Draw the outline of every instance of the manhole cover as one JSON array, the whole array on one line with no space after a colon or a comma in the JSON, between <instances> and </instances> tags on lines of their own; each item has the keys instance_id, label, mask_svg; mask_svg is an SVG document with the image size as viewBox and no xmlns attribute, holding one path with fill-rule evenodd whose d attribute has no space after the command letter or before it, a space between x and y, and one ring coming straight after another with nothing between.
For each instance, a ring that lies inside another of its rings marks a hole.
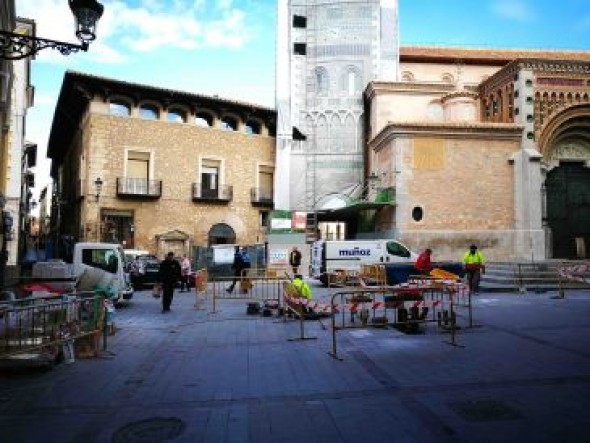
<instances>
[{"instance_id":1,"label":"manhole cover","mask_svg":"<svg viewBox=\"0 0 590 443\"><path fill-rule=\"evenodd\" d=\"M158 443L173 439L182 434L185 428L185 423L181 420L177 418L161 418L157 417L142 420L126 424L113 433L112 443Z\"/></svg>"},{"instance_id":2,"label":"manhole cover","mask_svg":"<svg viewBox=\"0 0 590 443\"><path fill-rule=\"evenodd\" d=\"M453 410L465 419L469 421L488 421L511 420L521 418L521 414L499 401L483 399L480 400L476 400L450 403L450 406Z\"/></svg>"}]
</instances>

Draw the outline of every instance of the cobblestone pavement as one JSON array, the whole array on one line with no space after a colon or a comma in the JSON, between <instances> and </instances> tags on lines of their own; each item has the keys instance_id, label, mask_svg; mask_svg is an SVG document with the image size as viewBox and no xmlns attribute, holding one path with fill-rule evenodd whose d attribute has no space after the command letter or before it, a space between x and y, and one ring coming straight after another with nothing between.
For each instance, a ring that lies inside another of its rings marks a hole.
<instances>
[{"instance_id":1,"label":"cobblestone pavement","mask_svg":"<svg viewBox=\"0 0 590 443\"><path fill-rule=\"evenodd\" d=\"M171 313L161 315L159 302L146 291L136 293L131 304L116 311L117 334L108 337L108 351L99 358L78 360L47 371L22 371L0 374L0 442L36 442L329 442L589 442L587 419L590 406L590 291L569 291L564 299L554 299L554 293L528 294L482 294L473 301L473 320L470 328L465 308L459 310L459 326L453 347L450 334L440 331L435 322L425 325L422 334L406 335L392 328L347 329L336 332L339 360L331 358L332 334L329 321L305 321L305 335L316 340L288 340L300 336L299 322L246 314L246 300L218 300L215 314L209 299L204 310L193 309L194 295L176 292ZM316 296L327 300L328 290L314 286Z\"/></svg>"}]
</instances>

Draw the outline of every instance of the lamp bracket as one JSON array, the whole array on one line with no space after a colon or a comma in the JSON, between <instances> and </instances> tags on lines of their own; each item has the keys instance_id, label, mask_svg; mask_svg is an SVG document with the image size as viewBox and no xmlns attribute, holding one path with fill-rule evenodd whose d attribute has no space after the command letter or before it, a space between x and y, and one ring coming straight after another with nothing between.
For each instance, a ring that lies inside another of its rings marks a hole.
<instances>
[{"instance_id":1,"label":"lamp bracket","mask_svg":"<svg viewBox=\"0 0 590 443\"><path fill-rule=\"evenodd\" d=\"M79 51L88 51L88 42L84 42L80 45L48 39L33 37L27 35L14 33L5 31L0 31L0 59L13 60L17 60L32 56L41 50L48 48L57 49L61 54L66 56Z\"/></svg>"}]
</instances>

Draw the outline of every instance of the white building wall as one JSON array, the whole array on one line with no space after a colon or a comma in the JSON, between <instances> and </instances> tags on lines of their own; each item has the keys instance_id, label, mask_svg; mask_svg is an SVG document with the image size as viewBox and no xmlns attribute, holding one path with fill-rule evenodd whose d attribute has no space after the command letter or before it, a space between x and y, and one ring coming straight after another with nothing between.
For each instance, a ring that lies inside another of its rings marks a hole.
<instances>
[{"instance_id":1,"label":"white building wall","mask_svg":"<svg viewBox=\"0 0 590 443\"><path fill-rule=\"evenodd\" d=\"M379 80L396 81L398 73L399 47L398 43L397 0L279 0L278 12L277 59L277 109L278 115L275 208L287 210L307 210L320 209L322 201L335 194L345 195L362 181L363 173L363 90L370 81ZM306 28L293 28L293 14L307 17ZM290 134L294 125L307 137L305 141L293 141ZM304 44L306 55L298 55L294 53L294 43Z\"/></svg>"}]
</instances>

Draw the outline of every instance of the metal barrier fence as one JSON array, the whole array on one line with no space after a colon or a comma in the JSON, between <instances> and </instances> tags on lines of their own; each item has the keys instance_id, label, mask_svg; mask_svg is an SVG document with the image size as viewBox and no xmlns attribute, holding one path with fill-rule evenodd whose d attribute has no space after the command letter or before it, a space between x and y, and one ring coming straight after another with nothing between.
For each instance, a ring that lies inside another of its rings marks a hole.
<instances>
[{"instance_id":1,"label":"metal barrier fence","mask_svg":"<svg viewBox=\"0 0 590 443\"><path fill-rule=\"evenodd\" d=\"M282 283L286 277L270 277L253 275L248 272L244 272L240 278L232 277L216 278L209 281L208 290L213 295L213 305L212 312L215 313L217 308L217 300L222 299L231 299L254 300L263 302L274 301L281 305L282 301ZM231 286L235 280L235 286Z\"/></svg>"},{"instance_id":2,"label":"metal barrier fence","mask_svg":"<svg viewBox=\"0 0 590 443\"><path fill-rule=\"evenodd\" d=\"M40 297L30 297L13 301L0 307L0 360L21 354L33 354L49 362L54 361L60 350L60 346L67 344L69 348L70 356L73 360L73 341L79 338L92 335L97 336L100 330L105 328L106 319L105 296L93 293ZM106 340L104 344L106 350Z\"/></svg>"},{"instance_id":3,"label":"metal barrier fence","mask_svg":"<svg viewBox=\"0 0 590 443\"><path fill-rule=\"evenodd\" d=\"M393 287L381 287L340 290L332 295L330 305L331 309L332 349L329 353L332 357L341 360L337 353L337 331L350 328L381 327L391 326L403 329L407 328L415 330L423 323L434 322L442 329L451 333L450 345L456 346L457 318L456 314L459 289L455 283L430 280L428 281L415 281L406 285L400 285ZM472 327L471 308L469 303L469 322ZM345 312L351 313L349 319Z\"/></svg>"}]
</instances>

